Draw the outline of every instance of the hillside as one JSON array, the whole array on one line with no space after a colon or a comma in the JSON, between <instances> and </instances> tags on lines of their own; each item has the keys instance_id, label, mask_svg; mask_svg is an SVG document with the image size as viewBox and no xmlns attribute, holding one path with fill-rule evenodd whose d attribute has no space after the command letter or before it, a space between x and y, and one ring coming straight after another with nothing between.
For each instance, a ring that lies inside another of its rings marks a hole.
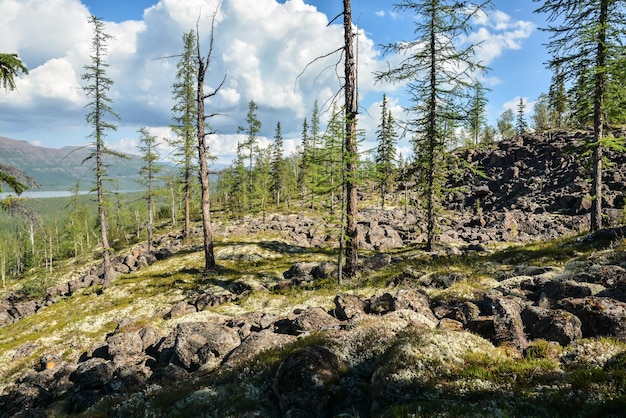
<instances>
[{"instance_id":1,"label":"hillside","mask_svg":"<svg viewBox=\"0 0 626 418\"><path fill-rule=\"evenodd\" d=\"M66 191L76 187L76 183L80 180L81 190L89 190L92 186L93 169L94 163L85 159L91 151L86 147L80 147L48 148L35 146L27 142L0 137L0 163L18 168L36 179L41 185L41 191ZM109 165L108 176L118 182L117 187L121 190L135 190L141 187L137 182L140 168L143 164L140 156L128 155L129 159L120 159L112 157L105 158L105 162Z\"/></svg>"},{"instance_id":2,"label":"hillside","mask_svg":"<svg viewBox=\"0 0 626 418\"><path fill-rule=\"evenodd\" d=\"M623 190L607 183L607 229L593 235L586 235L585 188L584 164L566 149L575 148L580 137L565 133L511 139L481 150L460 150L458 154L488 175L463 174L464 189L450 194L437 252L424 252L419 210L396 207L382 210L363 201L359 221L360 277L338 285L334 229L320 213L297 210L238 220L215 219L217 270L202 274L201 229L195 227L192 242L184 242L179 232L163 224L151 250L137 242L115 255L116 276L110 288L100 293L102 272L98 260L68 260L52 273L36 271L0 291L0 417L46 416L177 417L334 417L495 416L621 416L626 405L626 229L613 221L623 208ZM624 171L622 156L611 155L615 172L607 171L607 180Z\"/></svg>"}]
</instances>

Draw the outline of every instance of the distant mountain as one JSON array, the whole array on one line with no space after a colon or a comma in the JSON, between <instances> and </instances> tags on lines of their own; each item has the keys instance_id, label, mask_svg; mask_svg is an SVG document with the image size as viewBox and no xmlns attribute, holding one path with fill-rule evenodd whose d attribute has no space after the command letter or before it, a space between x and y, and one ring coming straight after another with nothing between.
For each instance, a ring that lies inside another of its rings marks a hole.
<instances>
[{"instance_id":1,"label":"distant mountain","mask_svg":"<svg viewBox=\"0 0 626 418\"><path fill-rule=\"evenodd\" d=\"M88 190L93 187L94 169L95 161L89 160L85 161L91 151L89 147L66 147L58 149L35 146L25 141L0 137L0 163L18 168L36 179L41 185L41 191L63 191L73 189L79 180L81 190ZM143 164L141 157L134 155L128 155L128 160L109 156L104 161L108 165L107 176L117 181L117 189L122 190L135 190L142 187L138 182L140 169ZM172 170L171 166L163 164L164 169Z\"/></svg>"}]
</instances>

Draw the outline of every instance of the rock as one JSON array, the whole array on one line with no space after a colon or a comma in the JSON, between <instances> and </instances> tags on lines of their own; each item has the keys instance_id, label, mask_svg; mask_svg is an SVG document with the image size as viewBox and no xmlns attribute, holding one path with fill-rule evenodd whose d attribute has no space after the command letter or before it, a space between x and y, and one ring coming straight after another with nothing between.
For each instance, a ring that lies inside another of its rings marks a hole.
<instances>
[{"instance_id":1,"label":"rock","mask_svg":"<svg viewBox=\"0 0 626 418\"><path fill-rule=\"evenodd\" d=\"M111 361L94 357L79 364L78 368L70 375L70 379L79 390L88 389L104 389L105 385L113 378L113 374L115 367Z\"/></svg>"},{"instance_id":2,"label":"rock","mask_svg":"<svg viewBox=\"0 0 626 418\"><path fill-rule=\"evenodd\" d=\"M224 365L233 366L252 359L259 354L270 349L281 348L295 341L296 337L291 335L275 333L268 329L264 329L258 332L253 332L246 338L242 341L240 345L229 354L224 361Z\"/></svg>"},{"instance_id":3,"label":"rock","mask_svg":"<svg viewBox=\"0 0 626 418\"><path fill-rule=\"evenodd\" d=\"M348 320L355 321L362 319L366 314L366 309L368 309L368 304L360 298L356 296L347 294L336 295L334 299L335 308L334 313L337 319L344 321Z\"/></svg>"},{"instance_id":4,"label":"rock","mask_svg":"<svg viewBox=\"0 0 626 418\"><path fill-rule=\"evenodd\" d=\"M389 265L391 261L391 255L383 253L378 253L373 256L365 261L363 265L363 270L365 271L378 270L383 268Z\"/></svg>"},{"instance_id":5,"label":"rock","mask_svg":"<svg viewBox=\"0 0 626 418\"><path fill-rule=\"evenodd\" d=\"M549 341L554 341L564 346L582 338L581 323L580 319L568 312L563 310L553 310L530 306L522 311L521 316L524 326L529 338L534 339L543 339Z\"/></svg>"},{"instance_id":6,"label":"rock","mask_svg":"<svg viewBox=\"0 0 626 418\"><path fill-rule=\"evenodd\" d=\"M108 345L108 354L115 362L124 361L129 357L138 356L144 351L143 343L140 335L136 332L126 332L122 333L118 333L108 337L106 341Z\"/></svg>"},{"instance_id":7,"label":"rock","mask_svg":"<svg viewBox=\"0 0 626 418\"><path fill-rule=\"evenodd\" d=\"M503 297L495 297L491 299L493 312L494 335L492 341L497 345L505 344L520 350L526 347L527 342L521 317L522 305L521 300Z\"/></svg>"},{"instance_id":8,"label":"rock","mask_svg":"<svg viewBox=\"0 0 626 418\"><path fill-rule=\"evenodd\" d=\"M273 379L272 387L280 405L280 409L284 416L317 417L331 416L331 411L333 395L333 389L340 379L339 363L336 355L326 348L318 346L310 346L295 350L281 363Z\"/></svg>"},{"instance_id":9,"label":"rock","mask_svg":"<svg viewBox=\"0 0 626 418\"><path fill-rule=\"evenodd\" d=\"M300 333L325 330L337 328L341 326L341 321L327 313L324 309L317 307L311 307L301 311L296 311L288 318L293 322L293 327L296 333Z\"/></svg>"},{"instance_id":10,"label":"rock","mask_svg":"<svg viewBox=\"0 0 626 418\"><path fill-rule=\"evenodd\" d=\"M177 325L173 331L161 341L157 350L159 363L164 365L173 364L180 366L188 371L193 372L206 365L211 366L217 365L223 357L240 344L240 338L235 330L222 325L200 322L189 322Z\"/></svg>"},{"instance_id":11,"label":"rock","mask_svg":"<svg viewBox=\"0 0 626 418\"><path fill-rule=\"evenodd\" d=\"M612 299L593 296L582 298L570 298L561 300L557 306L571 313L580 319L581 323L582 336L585 338L602 337L612 337L626 342L626 303Z\"/></svg>"},{"instance_id":12,"label":"rock","mask_svg":"<svg viewBox=\"0 0 626 418\"><path fill-rule=\"evenodd\" d=\"M188 314L195 313L197 310L195 306L184 301L181 301L173 306L169 312L165 317L172 319L181 317Z\"/></svg>"}]
</instances>

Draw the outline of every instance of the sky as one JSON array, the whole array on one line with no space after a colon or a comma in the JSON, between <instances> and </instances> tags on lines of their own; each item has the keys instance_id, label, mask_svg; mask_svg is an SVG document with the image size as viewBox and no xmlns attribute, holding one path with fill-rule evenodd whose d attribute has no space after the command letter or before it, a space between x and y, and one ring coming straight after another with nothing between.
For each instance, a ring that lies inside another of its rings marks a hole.
<instances>
[{"instance_id":1,"label":"sky","mask_svg":"<svg viewBox=\"0 0 626 418\"><path fill-rule=\"evenodd\" d=\"M91 128L85 120L87 99L83 90L85 84L81 77L88 62L93 31L87 20L92 14L105 21L105 32L113 36L108 45L107 74L114 82L109 94L112 108L120 117L116 130L107 132L105 141L111 149L138 155L139 129L145 127L162 141L159 151L163 160L172 155L164 139L171 138L171 87L175 79L177 56L182 50L182 34L199 26L202 50L207 51L210 20L219 0L0 0L0 52L17 53L29 69L29 75L18 78L14 92L0 91L0 136L25 141L44 147L82 146L90 142ZM208 121L217 133L209 138L209 147L219 164L230 164L240 137L237 127L244 125L250 99L258 105L258 118L262 122L261 145L267 145L273 139L277 122L281 124L287 154L297 151L304 118L310 119L314 102L318 100L323 123L330 116L329 103L342 84L336 73L337 56L314 60L339 48L343 40L342 17L329 24L341 11L343 2L327 0L222 0L218 13L213 54L206 82L209 92L226 76L226 81L218 93L207 101L207 112L219 113ZM469 40L481 42L475 57L490 68L481 81L489 88L487 112L489 123L493 125L500 114L508 108L516 110L521 97L527 104L526 114L531 114L533 102L549 88L550 72L545 68L547 35L538 28L545 25L544 16L533 13L538 4L532 0L493 0L494 8L474 24ZM394 0L352 0L353 20L358 29L359 127L367 132L361 150L374 149L383 93L387 95L389 106L397 120L405 119L404 107L408 106L405 85L377 83L373 74L399 62L400 57L384 53L382 46L391 43L412 40L414 36L414 17L394 10ZM401 139L397 147L405 157L412 152L408 139Z\"/></svg>"}]
</instances>

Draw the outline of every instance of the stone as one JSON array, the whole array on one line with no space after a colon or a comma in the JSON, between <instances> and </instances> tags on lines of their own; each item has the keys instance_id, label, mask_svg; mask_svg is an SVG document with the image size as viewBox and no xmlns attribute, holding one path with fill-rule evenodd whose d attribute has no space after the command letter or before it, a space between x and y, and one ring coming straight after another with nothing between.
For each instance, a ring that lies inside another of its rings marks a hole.
<instances>
[{"instance_id":1,"label":"stone","mask_svg":"<svg viewBox=\"0 0 626 418\"><path fill-rule=\"evenodd\" d=\"M581 323L580 319L569 312L557 309L555 310L531 306L522 311L521 316L528 337L532 339L541 339L558 342L563 347L583 337L582 336Z\"/></svg>"},{"instance_id":2,"label":"stone","mask_svg":"<svg viewBox=\"0 0 626 418\"><path fill-rule=\"evenodd\" d=\"M366 311L368 304L363 300L357 296L346 294L340 294L335 297L334 300L335 307L334 312L335 317L341 321L345 321L349 320L354 321L362 319L366 315Z\"/></svg>"},{"instance_id":3,"label":"stone","mask_svg":"<svg viewBox=\"0 0 626 418\"><path fill-rule=\"evenodd\" d=\"M319 346L307 346L293 351L280 365L273 379L272 388L278 400L281 412L286 416L316 417L331 416L333 389L340 378L340 371L339 362L336 355L326 348Z\"/></svg>"},{"instance_id":4,"label":"stone","mask_svg":"<svg viewBox=\"0 0 626 418\"><path fill-rule=\"evenodd\" d=\"M177 325L173 331L161 341L157 350L159 363L164 365L173 364L180 366L189 372L193 372L210 363L209 366L218 364L221 359L241 343L237 331L225 326L211 323L197 322L188 322Z\"/></svg>"},{"instance_id":5,"label":"stone","mask_svg":"<svg viewBox=\"0 0 626 418\"><path fill-rule=\"evenodd\" d=\"M281 348L296 341L296 337L292 335L275 333L268 329L264 329L258 332L253 332L246 338L225 358L224 363L227 366L234 366L243 362L254 359L254 357L265 351L277 348Z\"/></svg>"}]
</instances>

